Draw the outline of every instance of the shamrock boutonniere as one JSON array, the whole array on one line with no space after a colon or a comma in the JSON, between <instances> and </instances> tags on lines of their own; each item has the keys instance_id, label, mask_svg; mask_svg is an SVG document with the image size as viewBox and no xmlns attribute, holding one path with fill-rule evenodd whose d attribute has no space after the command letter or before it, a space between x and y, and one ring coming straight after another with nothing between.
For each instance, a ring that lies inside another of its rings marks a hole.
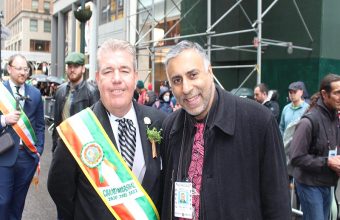
<instances>
[{"instance_id":1,"label":"shamrock boutonniere","mask_svg":"<svg viewBox=\"0 0 340 220\"><path fill-rule=\"evenodd\" d=\"M155 127L153 129L149 129L149 127L147 127L147 136L152 145L152 157L155 158L157 157L156 144L156 143L160 143L162 138L161 135L162 128L158 131Z\"/></svg>"}]
</instances>

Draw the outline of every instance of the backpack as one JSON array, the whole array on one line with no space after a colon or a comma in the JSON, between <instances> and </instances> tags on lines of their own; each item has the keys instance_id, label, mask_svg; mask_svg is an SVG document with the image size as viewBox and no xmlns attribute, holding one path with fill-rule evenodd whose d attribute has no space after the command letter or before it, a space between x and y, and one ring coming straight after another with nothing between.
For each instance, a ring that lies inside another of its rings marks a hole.
<instances>
[{"instance_id":1,"label":"backpack","mask_svg":"<svg viewBox=\"0 0 340 220\"><path fill-rule=\"evenodd\" d=\"M288 125L283 135L284 150L285 152L287 165L291 164L290 163L290 162L288 154L290 149L290 145L294 135L297 124L299 123L302 118L306 118L309 119L312 125L312 142L311 147L309 151L312 154L317 154L317 152L315 152L315 146L316 140L319 130L318 120L316 114L311 111L306 113L302 116L302 117L288 124Z\"/></svg>"}]
</instances>

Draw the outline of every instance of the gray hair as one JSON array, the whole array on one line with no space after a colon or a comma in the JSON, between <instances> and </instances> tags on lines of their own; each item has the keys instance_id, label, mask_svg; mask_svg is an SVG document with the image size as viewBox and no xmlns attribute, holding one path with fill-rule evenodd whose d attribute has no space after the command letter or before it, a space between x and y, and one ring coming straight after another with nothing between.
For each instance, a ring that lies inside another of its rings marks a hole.
<instances>
[{"instance_id":1,"label":"gray hair","mask_svg":"<svg viewBox=\"0 0 340 220\"><path fill-rule=\"evenodd\" d=\"M184 40L175 45L167 54L164 62L166 69L170 60L176 57L181 53L186 50L191 49L195 50L199 55L203 58L204 62L205 69L207 70L210 64L209 58L208 57L205 51L198 43L185 40Z\"/></svg>"},{"instance_id":2,"label":"gray hair","mask_svg":"<svg viewBox=\"0 0 340 220\"><path fill-rule=\"evenodd\" d=\"M106 52L111 52L121 50L121 51L125 51L133 56L133 67L136 72L137 70L137 66L136 51L134 47L128 42L123 40L115 39L108 39L110 40L106 40L99 48L97 52L97 59L98 69L99 67L99 59L100 59L102 54Z\"/></svg>"}]
</instances>

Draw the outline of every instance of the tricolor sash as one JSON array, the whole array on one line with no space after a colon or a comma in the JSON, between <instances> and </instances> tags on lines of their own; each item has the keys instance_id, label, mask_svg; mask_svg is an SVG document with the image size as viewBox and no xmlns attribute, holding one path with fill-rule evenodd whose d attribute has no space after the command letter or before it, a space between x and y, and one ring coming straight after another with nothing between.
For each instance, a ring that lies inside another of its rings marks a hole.
<instances>
[{"instance_id":1,"label":"tricolor sash","mask_svg":"<svg viewBox=\"0 0 340 220\"><path fill-rule=\"evenodd\" d=\"M35 186L37 186L39 182L40 166L40 155L35 146L35 144L37 140L35 133L29 120L22 108L20 106L20 117L16 124L12 125L12 127L28 149L33 153L34 153L38 156L39 160L37 168L32 181ZM7 114L11 112L16 110L16 101L12 95L3 84L4 83L0 83L0 110L3 114Z\"/></svg>"},{"instance_id":2,"label":"tricolor sash","mask_svg":"<svg viewBox=\"0 0 340 220\"><path fill-rule=\"evenodd\" d=\"M18 135L24 143L29 150L34 153L38 154L38 152L35 146L36 140L37 142L36 136L29 120L24 111L20 108L21 113L18 122L12 126L14 130ZM16 110L16 102L13 96L12 95L2 83L0 83L0 110L3 114L7 114L11 112Z\"/></svg>"},{"instance_id":3,"label":"tricolor sash","mask_svg":"<svg viewBox=\"0 0 340 220\"><path fill-rule=\"evenodd\" d=\"M158 211L152 201L135 176L124 161L122 157L113 144L97 118L90 108L87 108L69 118L64 121L57 127L57 131L72 155L91 184L107 207L116 219L159 219Z\"/></svg>"}]
</instances>

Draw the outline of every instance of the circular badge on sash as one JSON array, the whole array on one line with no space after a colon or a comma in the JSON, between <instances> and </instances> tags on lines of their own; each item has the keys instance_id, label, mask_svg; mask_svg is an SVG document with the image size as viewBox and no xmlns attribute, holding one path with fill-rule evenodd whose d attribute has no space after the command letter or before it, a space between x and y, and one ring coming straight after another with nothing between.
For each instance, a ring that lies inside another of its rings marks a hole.
<instances>
[{"instance_id":1,"label":"circular badge on sash","mask_svg":"<svg viewBox=\"0 0 340 220\"><path fill-rule=\"evenodd\" d=\"M82 148L81 155L81 159L84 164L89 167L92 168L99 166L103 159L104 155L101 146L96 143L92 142L94 143L89 143L85 144Z\"/></svg>"}]
</instances>

